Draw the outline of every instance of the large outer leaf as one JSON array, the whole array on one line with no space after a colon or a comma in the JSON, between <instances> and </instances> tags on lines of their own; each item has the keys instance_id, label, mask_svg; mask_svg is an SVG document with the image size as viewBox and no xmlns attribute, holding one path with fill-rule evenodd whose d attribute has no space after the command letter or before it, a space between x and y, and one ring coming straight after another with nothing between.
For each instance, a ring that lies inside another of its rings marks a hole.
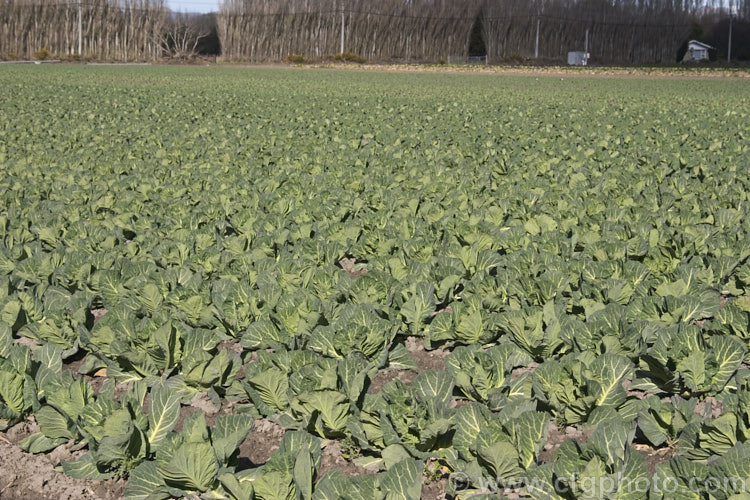
<instances>
[{"instance_id":1,"label":"large outer leaf","mask_svg":"<svg viewBox=\"0 0 750 500\"><path fill-rule=\"evenodd\" d=\"M626 451L634 435L634 430L630 424L613 420L608 420L599 424L589 440L589 445L594 448L605 461L606 465L621 464L625 459Z\"/></svg>"},{"instance_id":2,"label":"large outer leaf","mask_svg":"<svg viewBox=\"0 0 750 500\"><path fill-rule=\"evenodd\" d=\"M619 406L626 400L627 396L621 383L632 373L633 365L627 358L619 355L606 353L596 358L589 368L591 372L589 382L592 387L591 395L597 398L595 402L596 406Z\"/></svg>"},{"instance_id":3,"label":"large outer leaf","mask_svg":"<svg viewBox=\"0 0 750 500\"><path fill-rule=\"evenodd\" d=\"M90 451L74 461L66 461L61 463L61 467L64 472L71 477L81 479L104 480L111 478L112 474L101 472L97 467L97 465Z\"/></svg>"},{"instance_id":4,"label":"large outer leaf","mask_svg":"<svg viewBox=\"0 0 750 500\"><path fill-rule=\"evenodd\" d=\"M350 477L345 477L338 470L334 469L322 477L315 485L315 491L313 495L313 500L337 500L346 498L348 500L370 500L383 497L376 482L376 476L368 474Z\"/></svg>"},{"instance_id":5,"label":"large outer leaf","mask_svg":"<svg viewBox=\"0 0 750 500\"><path fill-rule=\"evenodd\" d=\"M0 368L0 403L4 404L20 416L23 411L24 407L23 389L24 385L24 377L7 369Z\"/></svg>"},{"instance_id":6,"label":"large outer leaf","mask_svg":"<svg viewBox=\"0 0 750 500\"><path fill-rule=\"evenodd\" d=\"M418 371L418 368L413 358L404 345L400 343L394 345L388 352L388 369L409 370Z\"/></svg>"},{"instance_id":7,"label":"large outer leaf","mask_svg":"<svg viewBox=\"0 0 750 500\"><path fill-rule=\"evenodd\" d=\"M468 312L462 316L458 322L456 329L456 337L464 342L468 344L479 342L485 332L485 323L480 309L474 311Z\"/></svg>"},{"instance_id":8,"label":"large outer leaf","mask_svg":"<svg viewBox=\"0 0 750 500\"><path fill-rule=\"evenodd\" d=\"M223 415L216 418L215 425L211 434L213 446L217 459L220 464L225 464L238 448L245 439L251 430L254 424L254 420L251 416L243 415Z\"/></svg>"},{"instance_id":9,"label":"large outer leaf","mask_svg":"<svg viewBox=\"0 0 750 500\"><path fill-rule=\"evenodd\" d=\"M647 498L648 494L646 486L649 486L649 475L646 460L642 455L631 449L627 449L625 461L619 473L619 482L615 498L618 500L641 500Z\"/></svg>"},{"instance_id":10,"label":"large outer leaf","mask_svg":"<svg viewBox=\"0 0 750 500\"><path fill-rule=\"evenodd\" d=\"M43 434L49 438L54 439L63 438L72 439L76 436L73 431L74 425L69 418L51 406L43 406L36 412L35 416L38 423Z\"/></svg>"},{"instance_id":11,"label":"large outer leaf","mask_svg":"<svg viewBox=\"0 0 750 500\"><path fill-rule=\"evenodd\" d=\"M205 491L210 488L217 476L218 468L212 447L207 443L184 443L177 449L169 462L158 467L158 471L164 478L168 485L188 491Z\"/></svg>"},{"instance_id":12,"label":"large outer leaf","mask_svg":"<svg viewBox=\"0 0 750 500\"><path fill-rule=\"evenodd\" d=\"M179 416L180 406L180 397L177 392L164 386L157 386L152 389L150 394L149 411L148 417L149 427L147 438L150 446L154 451L158 450L168 433L173 429L177 422Z\"/></svg>"},{"instance_id":13,"label":"large outer leaf","mask_svg":"<svg viewBox=\"0 0 750 500\"><path fill-rule=\"evenodd\" d=\"M669 437L669 436L663 427L650 412L644 410L639 413L638 418L638 427L651 444L656 447L661 446Z\"/></svg>"},{"instance_id":14,"label":"large outer leaf","mask_svg":"<svg viewBox=\"0 0 750 500\"><path fill-rule=\"evenodd\" d=\"M678 500L702 500L703 496L701 491L697 491L696 485L701 485L701 480L700 475L690 474L697 471L687 471L685 465L686 460L681 457L676 457L666 464L657 465L655 473L652 478L650 495L650 499ZM687 476L683 476L683 472L688 472Z\"/></svg>"},{"instance_id":15,"label":"large outer leaf","mask_svg":"<svg viewBox=\"0 0 750 500\"><path fill-rule=\"evenodd\" d=\"M688 389L695 392L699 392L704 391L707 387L706 360L706 354L702 351L694 351L678 361L676 368Z\"/></svg>"},{"instance_id":16,"label":"large outer leaf","mask_svg":"<svg viewBox=\"0 0 750 500\"><path fill-rule=\"evenodd\" d=\"M270 319L260 319L249 326L246 331L242 334L241 341L243 347L253 350L280 345L286 345L289 341L291 337L288 333L280 331Z\"/></svg>"},{"instance_id":17,"label":"large outer leaf","mask_svg":"<svg viewBox=\"0 0 750 500\"><path fill-rule=\"evenodd\" d=\"M546 463L541 465L530 468L526 473L528 481L526 485L526 490L533 500L562 500L566 498L556 491L556 484L553 464Z\"/></svg>"},{"instance_id":18,"label":"large outer leaf","mask_svg":"<svg viewBox=\"0 0 750 500\"><path fill-rule=\"evenodd\" d=\"M715 365L715 370L712 375L710 382L711 387L713 391L720 392L739 367L742 362L746 351L742 342L735 337L724 335L710 337L708 343L710 347L711 357Z\"/></svg>"},{"instance_id":19,"label":"large outer leaf","mask_svg":"<svg viewBox=\"0 0 750 500\"><path fill-rule=\"evenodd\" d=\"M750 476L750 443L745 442L736 446L712 464L711 469L712 475L719 479L719 483L722 487L722 491L728 495L744 493L746 496L750 491L750 482L747 481Z\"/></svg>"},{"instance_id":20,"label":"large outer leaf","mask_svg":"<svg viewBox=\"0 0 750 500\"><path fill-rule=\"evenodd\" d=\"M385 500L419 500L421 496L422 477L424 465L422 461L406 459L394 465L379 477L379 486L381 491L385 496Z\"/></svg>"},{"instance_id":21,"label":"large outer leaf","mask_svg":"<svg viewBox=\"0 0 750 500\"><path fill-rule=\"evenodd\" d=\"M415 336L422 335L422 326L426 320L435 309L434 286L430 283L423 282L416 285L416 290L402 306L400 312L404 318L406 323L410 326L410 333Z\"/></svg>"},{"instance_id":22,"label":"large outer leaf","mask_svg":"<svg viewBox=\"0 0 750 500\"><path fill-rule=\"evenodd\" d=\"M327 391L312 391L301 394L291 403L294 410L302 414L310 414L316 411L320 413L320 417L325 427L320 429L324 436L331 431L337 432L341 432L346 428L349 411L349 402L345 395L339 392L325 390Z\"/></svg>"},{"instance_id":23,"label":"large outer leaf","mask_svg":"<svg viewBox=\"0 0 750 500\"><path fill-rule=\"evenodd\" d=\"M144 461L131 471L128 481L123 492L123 496L124 500L160 500L172 497L167 491L167 486L157 469L156 463L152 461Z\"/></svg>"},{"instance_id":24,"label":"large outer leaf","mask_svg":"<svg viewBox=\"0 0 750 500\"><path fill-rule=\"evenodd\" d=\"M219 476L220 481L226 491L229 492L233 499L240 500L252 500L254 493L252 483L253 478L245 478L240 474L224 473Z\"/></svg>"},{"instance_id":25,"label":"large outer leaf","mask_svg":"<svg viewBox=\"0 0 750 500\"><path fill-rule=\"evenodd\" d=\"M153 313L157 310L163 301L163 297L158 287L152 283L146 284L138 295L139 300L148 311L148 312Z\"/></svg>"},{"instance_id":26,"label":"large outer leaf","mask_svg":"<svg viewBox=\"0 0 750 500\"><path fill-rule=\"evenodd\" d=\"M264 371L250 379L249 382L254 389L257 390L263 402L269 406L277 410L285 410L289 405L286 393L288 386L288 378L286 373L278 369L273 368Z\"/></svg>"},{"instance_id":27,"label":"large outer leaf","mask_svg":"<svg viewBox=\"0 0 750 500\"><path fill-rule=\"evenodd\" d=\"M493 478L500 482L510 482L517 483L523 472L519 464L519 456L514 446L509 442L501 441L479 450L479 455L480 463L487 467Z\"/></svg>"},{"instance_id":28,"label":"large outer leaf","mask_svg":"<svg viewBox=\"0 0 750 500\"><path fill-rule=\"evenodd\" d=\"M703 424L699 433L699 447L693 450L689 450L689 455L697 459L708 458L715 455L721 456L730 451L737 442L738 437L737 435L738 417L733 413L727 413L707 423Z\"/></svg>"},{"instance_id":29,"label":"large outer leaf","mask_svg":"<svg viewBox=\"0 0 750 500\"><path fill-rule=\"evenodd\" d=\"M509 426L518 454L521 466L525 468L536 462L536 458L547 440L547 433L549 422L549 418L546 413L538 412L527 412L522 414L519 418L512 420Z\"/></svg>"},{"instance_id":30,"label":"large outer leaf","mask_svg":"<svg viewBox=\"0 0 750 500\"><path fill-rule=\"evenodd\" d=\"M278 471L265 471L258 478L253 481L253 486L255 498L261 500L291 500L295 499L296 490L291 473L286 473Z\"/></svg>"},{"instance_id":31,"label":"large outer leaf","mask_svg":"<svg viewBox=\"0 0 750 500\"><path fill-rule=\"evenodd\" d=\"M25 451L33 454L46 452L50 451L58 446L67 442L67 438L61 438L53 439L49 438L42 433L38 432L29 436L18 443L18 446Z\"/></svg>"},{"instance_id":32,"label":"large outer leaf","mask_svg":"<svg viewBox=\"0 0 750 500\"><path fill-rule=\"evenodd\" d=\"M288 431L284 436L280 447L271 457L265 465L265 471L273 470L285 473L292 474L294 469L294 465L301 450L307 450L312 457L313 464L316 469L319 467L321 458L320 439L304 431Z\"/></svg>"},{"instance_id":33,"label":"large outer leaf","mask_svg":"<svg viewBox=\"0 0 750 500\"><path fill-rule=\"evenodd\" d=\"M309 500L312 498L313 486L313 480L315 473L315 469L312 456L309 450L302 448L299 452L296 458L293 471L293 476L299 500Z\"/></svg>"},{"instance_id":34,"label":"large outer leaf","mask_svg":"<svg viewBox=\"0 0 750 500\"><path fill-rule=\"evenodd\" d=\"M7 358L10 354L12 347L14 344L12 334L11 326L4 322L0 321L0 358Z\"/></svg>"},{"instance_id":35,"label":"large outer leaf","mask_svg":"<svg viewBox=\"0 0 750 500\"><path fill-rule=\"evenodd\" d=\"M112 467L128 465L145 458L148 448L146 438L142 431L136 426L130 425L130 431L124 434L112 435L105 435L99 442L95 455L97 463Z\"/></svg>"},{"instance_id":36,"label":"large outer leaf","mask_svg":"<svg viewBox=\"0 0 750 500\"><path fill-rule=\"evenodd\" d=\"M415 395L420 401L424 402L431 398L436 398L446 404L448 403L452 395L454 384L453 377L446 372L438 371L426 371L419 374L412 383L412 387Z\"/></svg>"},{"instance_id":37,"label":"large outer leaf","mask_svg":"<svg viewBox=\"0 0 750 500\"><path fill-rule=\"evenodd\" d=\"M464 460L470 460L476 451L477 436L486 428L487 423L492 417L490 411L483 405L476 403L471 403L459 408L456 414L456 419L455 432L453 442L454 446Z\"/></svg>"}]
</instances>

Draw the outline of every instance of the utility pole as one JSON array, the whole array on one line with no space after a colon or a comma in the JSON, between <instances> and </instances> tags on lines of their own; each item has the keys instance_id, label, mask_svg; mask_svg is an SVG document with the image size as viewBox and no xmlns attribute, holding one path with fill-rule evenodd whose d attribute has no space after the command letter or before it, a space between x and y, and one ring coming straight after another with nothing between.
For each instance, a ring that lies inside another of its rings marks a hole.
<instances>
[{"instance_id":1,"label":"utility pole","mask_svg":"<svg viewBox=\"0 0 750 500\"><path fill-rule=\"evenodd\" d=\"M588 27L585 31L585 39L584 52L587 53L588 53L588 48L589 34L589 30Z\"/></svg>"},{"instance_id":2,"label":"utility pole","mask_svg":"<svg viewBox=\"0 0 750 500\"><path fill-rule=\"evenodd\" d=\"M536 29L535 50L535 58L537 58L538 60L539 54L539 47L540 25L540 17L538 14L537 17Z\"/></svg>"},{"instance_id":3,"label":"utility pole","mask_svg":"<svg viewBox=\"0 0 750 500\"><path fill-rule=\"evenodd\" d=\"M732 40L733 17L733 12L734 11L730 10L729 25L728 45L727 62L729 63L731 62Z\"/></svg>"},{"instance_id":4,"label":"utility pole","mask_svg":"<svg viewBox=\"0 0 750 500\"><path fill-rule=\"evenodd\" d=\"M340 45L340 53L342 54L344 53L345 35L345 21L344 2L345 1L341 0L341 31L340 36L341 34Z\"/></svg>"},{"instance_id":5,"label":"utility pole","mask_svg":"<svg viewBox=\"0 0 750 500\"><path fill-rule=\"evenodd\" d=\"M82 55L82 0L79 0L78 3L78 56Z\"/></svg>"}]
</instances>

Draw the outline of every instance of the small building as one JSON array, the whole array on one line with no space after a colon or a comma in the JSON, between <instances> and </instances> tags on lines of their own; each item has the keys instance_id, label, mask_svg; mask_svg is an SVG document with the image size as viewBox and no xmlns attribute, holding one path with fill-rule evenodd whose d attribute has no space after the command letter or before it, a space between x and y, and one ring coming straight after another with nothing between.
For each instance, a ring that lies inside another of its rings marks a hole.
<instances>
[{"instance_id":1,"label":"small building","mask_svg":"<svg viewBox=\"0 0 750 500\"><path fill-rule=\"evenodd\" d=\"M690 40L688 43L688 47L682 60L682 62L691 62L709 60L709 50L715 50L715 48L707 44L694 40Z\"/></svg>"},{"instance_id":2,"label":"small building","mask_svg":"<svg viewBox=\"0 0 750 500\"><path fill-rule=\"evenodd\" d=\"M578 51L572 51L568 53L568 65L573 66L586 66L590 55L588 52Z\"/></svg>"}]
</instances>

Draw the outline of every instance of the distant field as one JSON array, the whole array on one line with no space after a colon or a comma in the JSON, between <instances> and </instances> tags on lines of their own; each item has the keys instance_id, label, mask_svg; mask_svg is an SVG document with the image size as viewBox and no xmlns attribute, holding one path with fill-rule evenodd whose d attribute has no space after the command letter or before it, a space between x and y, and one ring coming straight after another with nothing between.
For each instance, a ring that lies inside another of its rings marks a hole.
<instances>
[{"instance_id":1,"label":"distant field","mask_svg":"<svg viewBox=\"0 0 750 500\"><path fill-rule=\"evenodd\" d=\"M458 64L349 64L345 66L348 70L432 73L454 73L512 75L597 77L674 78L734 78L739 79L750 78L750 67L743 66L729 67L702 65L652 66L590 66L582 67L551 65L490 65L476 64L472 65ZM300 67L325 68L337 68L337 64L319 64L311 63L297 66Z\"/></svg>"},{"instance_id":2,"label":"distant field","mask_svg":"<svg viewBox=\"0 0 750 500\"><path fill-rule=\"evenodd\" d=\"M0 72L0 430L0 498L342 498L461 498L503 490L513 498L728 498L750 491L750 86L741 78L601 78L530 75L179 67L4 66Z\"/></svg>"}]
</instances>

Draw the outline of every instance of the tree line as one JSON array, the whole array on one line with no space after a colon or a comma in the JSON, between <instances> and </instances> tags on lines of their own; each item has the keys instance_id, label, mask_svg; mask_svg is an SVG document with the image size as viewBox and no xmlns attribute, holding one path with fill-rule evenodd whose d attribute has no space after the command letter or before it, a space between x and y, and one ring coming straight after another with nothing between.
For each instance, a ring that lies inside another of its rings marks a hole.
<instances>
[{"instance_id":1,"label":"tree line","mask_svg":"<svg viewBox=\"0 0 750 500\"><path fill-rule=\"evenodd\" d=\"M0 0L0 54L30 59L37 50L44 49L58 56L71 56L79 53L105 60L150 60L162 56L161 39L167 23L167 12L163 0L88 0L78 3L52 0L44 3L32 0Z\"/></svg>"},{"instance_id":2,"label":"tree line","mask_svg":"<svg viewBox=\"0 0 750 500\"><path fill-rule=\"evenodd\" d=\"M720 52L727 52L729 13L733 13L733 56L750 60L750 0L378 0L222 0L218 13L200 16L172 13L162 0L0 0L0 56L30 58L42 47L55 55L126 61L154 60L166 57L190 57L199 52L217 54L230 61L279 61L294 53L311 60L342 52L347 51L375 61L416 62L462 62L470 55L486 55L489 64L535 57L555 61L565 60L567 51L588 49L594 62L624 64L673 63L689 39L695 38L716 46Z\"/></svg>"},{"instance_id":3,"label":"tree line","mask_svg":"<svg viewBox=\"0 0 750 500\"><path fill-rule=\"evenodd\" d=\"M588 49L595 61L620 64L669 63L674 62L681 46L692 36L700 35L728 16L727 4L715 0L382 0L374 4L368 0L223 0L217 22L224 57L230 60L259 61L278 60L289 54L298 54L312 59L341 51L340 36L343 26L345 50L373 60L452 62L464 60L471 50L486 55L490 63L537 56L555 60L564 59L568 51ZM750 0L738 0L731 3L740 19L750 19ZM748 27L739 22L738 34Z\"/></svg>"},{"instance_id":4,"label":"tree line","mask_svg":"<svg viewBox=\"0 0 750 500\"><path fill-rule=\"evenodd\" d=\"M0 57L15 59L31 59L42 49L56 57L122 61L151 61L163 58L187 58L196 54L203 45L216 52L216 46L205 43L204 39L215 33L216 20L215 15L205 15L199 16L173 12L167 8L164 0L83 0L79 1L51 0L44 2L37 0L0 0Z\"/></svg>"}]
</instances>

